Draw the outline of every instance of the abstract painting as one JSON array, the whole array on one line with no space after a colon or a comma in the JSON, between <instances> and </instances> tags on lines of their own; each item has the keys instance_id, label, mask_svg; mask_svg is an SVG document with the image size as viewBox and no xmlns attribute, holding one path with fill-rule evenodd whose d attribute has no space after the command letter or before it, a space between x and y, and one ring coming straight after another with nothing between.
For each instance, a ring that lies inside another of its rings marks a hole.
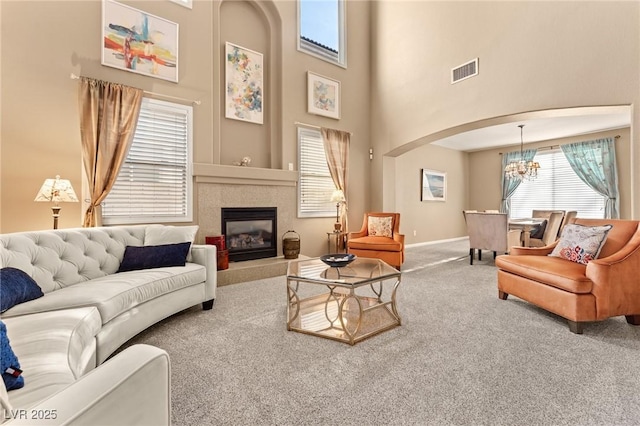
<instances>
[{"instance_id":1,"label":"abstract painting","mask_svg":"<svg viewBox=\"0 0 640 426\"><path fill-rule=\"evenodd\" d=\"M178 24L111 0L103 0L102 59L102 64L108 66L136 73L171 81L178 82Z\"/></svg>"},{"instance_id":2,"label":"abstract painting","mask_svg":"<svg viewBox=\"0 0 640 426\"><path fill-rule=\"evenodd\" d=\"M321 115L337 119L340 119L340 82L311 72L307 72L308 106L308 112L314 114Z\"/></svg>"},{"instance_id":3,"label":"abstract painting","mask_svg":"<svg viewBox=\"0 0 640 426\"><path fill-rule=\"evenodd\" d=\"M225 117L238 120L259 124L263 123L264 84L263 79L263 54L227 42L225 51L226 75Z\"/></svg>"},{"instance_id":4,"label":"abstract painting","mask_svg":"<svg viewBox=\"0 0 640 426\"><path fill-rule=\"evenodd\" d=\"M446 173L426 169L422 169L422 182L421 201L446 201Z\"/></svg>"}]
</instances>

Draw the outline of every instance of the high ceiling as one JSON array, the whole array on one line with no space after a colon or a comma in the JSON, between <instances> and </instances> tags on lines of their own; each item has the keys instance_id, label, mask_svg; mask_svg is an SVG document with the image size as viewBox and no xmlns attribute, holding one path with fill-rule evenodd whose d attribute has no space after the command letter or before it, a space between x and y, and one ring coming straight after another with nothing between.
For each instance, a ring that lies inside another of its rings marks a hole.
<instances>
[{"instance_id":1,"label":"high ceiling","mask_svg":"<svg viewBox=\"0 0 640 426\"><path fill-rule=\"evenodd\" d=\"M552 113L536 114L522 114L508 118L509 122L496 124L486 123L478 123L476 128L451 135L432 142L433 144L460 151L475 151L493 148L520 144L520 130L517 125L524 124L523 139L525 144L530 143L582 135L604 131L630 127L631 116L629 106L615 107L584 108L561 110L556 110Z\"/></svg>"}]
</instances>

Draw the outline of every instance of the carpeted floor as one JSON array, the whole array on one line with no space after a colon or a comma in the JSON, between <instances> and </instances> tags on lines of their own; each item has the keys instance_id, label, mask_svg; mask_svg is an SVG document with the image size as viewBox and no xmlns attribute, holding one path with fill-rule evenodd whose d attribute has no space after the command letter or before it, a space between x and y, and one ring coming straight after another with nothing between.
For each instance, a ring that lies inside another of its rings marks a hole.
<instances>
[{"instance_id":1,"label":"carpeted floor","mask_svg":"<svg viewBox=\"0 0 640 426\"><path fill-rule=\"evenodd\" d=\"M403 325L353 346L286 330L286 279L281 277L220 287L213 310L204 312L196 306L159 323L136 337L128 344L147 343L169 351L172 365L172 416L174 425L468 425L636 425L640 423L640 327L628 326L623 317L586 325L583 336L570 333L566 321L511 296L506 302L497 298L495 266L490 252L470 267L467 240L408 248L398 299Z\"/></svg>"}]
</instances>

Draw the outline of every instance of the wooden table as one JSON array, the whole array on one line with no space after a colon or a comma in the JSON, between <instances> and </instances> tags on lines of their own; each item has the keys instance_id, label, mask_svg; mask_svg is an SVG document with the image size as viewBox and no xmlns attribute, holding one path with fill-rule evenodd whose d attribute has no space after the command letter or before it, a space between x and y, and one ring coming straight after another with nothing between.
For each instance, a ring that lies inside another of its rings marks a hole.
<instances>
[{"instance_id":1,"label":"wooden table","mask_svg":"<svg viewBox=\"0 0 640 426\"><path fill-rule=\"evenodd\" d=\"M337 230L331 232L327 232L328 249L327 253L340 253L343 251L344 243L344 238L347 233ZM335 237L335 251L332 251L331 239Z\"/></svg>"},{"instance_id":2,"label":"wooden table","mask_svg":"<svg viewBox=\"0 0 640 426\"><path fill-rule=\"evenodd\" d=\"M509 219L508 223L509 229L521 229L523 232L523 244L525 247L529 247L530 237L530 233L533 228L541 224L545 219L537 218L520 218L518 219Z\"/></svg>"}]
</instances>

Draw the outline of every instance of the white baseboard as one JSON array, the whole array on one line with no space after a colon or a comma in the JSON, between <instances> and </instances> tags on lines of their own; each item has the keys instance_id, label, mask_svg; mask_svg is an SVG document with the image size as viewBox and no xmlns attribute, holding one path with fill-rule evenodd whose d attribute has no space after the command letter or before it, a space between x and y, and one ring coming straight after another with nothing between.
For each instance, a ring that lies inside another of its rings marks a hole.
<instances>
[{"instance_id":1,"label":"white baseboard","mask_svg":"<svg viewBox=\"0 0 640 426\"><path fill-rule=\"evenodd\" d=\"M431 241L416 243L410 244L406 244L405 247L406 248L433 245L443 243L465 240L469 239L467 235L462 237L458 237L449 239Z\"/></svg>"}]
</instances>

